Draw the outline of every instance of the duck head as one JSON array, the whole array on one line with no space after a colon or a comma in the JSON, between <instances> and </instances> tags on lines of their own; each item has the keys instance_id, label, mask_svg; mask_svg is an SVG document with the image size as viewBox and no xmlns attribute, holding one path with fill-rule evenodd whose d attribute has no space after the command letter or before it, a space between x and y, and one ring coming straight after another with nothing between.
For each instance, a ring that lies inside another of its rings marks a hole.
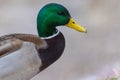
<instances>
[{"instance_id":1,"label":"duck head","mask_svg":"<svg viewBox=\"0 0 120 80\"><path fill-rule=\"evenodd\" d=\"M80 32L85 32L86 34L87 30L86 29L78 24L72 19L70 14L68 10L63 6L59 4L53 3L52 3L45 5L39 12L37 18L37 26L38 32L40 37L47 37L52 35L56 33L57 33L57 31L56 27L59 26L65 25L66 26L74 29Z\"/></svg>"}]
</instances>

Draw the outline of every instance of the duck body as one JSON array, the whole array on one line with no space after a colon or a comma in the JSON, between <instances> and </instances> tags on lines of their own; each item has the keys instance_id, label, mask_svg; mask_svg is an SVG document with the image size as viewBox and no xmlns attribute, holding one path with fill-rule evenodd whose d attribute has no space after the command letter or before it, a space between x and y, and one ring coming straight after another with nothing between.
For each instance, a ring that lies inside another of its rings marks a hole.
<instances>
[{"instance_id":1,"label":"duck body","mask_svg":"<svg viewBox=\"0 0 120 80\"><path fill-rule=\"evenodd\" d=\"M50 4L45 5L40 11L38 14L37 21L37 25L38 35L40 36L29 34L13 34L7 35L0 37L0 80L30 80L30 79L41 71L43 70L56 61L62 54L64 50L65 46L65 39L62 33L56 29L57 26L64 25L74 29L80 32L87 32L86 29L76 23L71 17L67 9L63 6L59 4L54 3L50 3Z\"/></svg>"},{"instance_id":2,"label":"duck body","mask_svg":"<svg viewBox=\"0 0 120 80\"><path fill-rule=\"evenodd\" d=\"M46 49L44 45L44 47L38 47L38 49L34 42L31 43L30 41L25 41L27 40L23 39L24 41L23 43L19 42L19 45L22 47L19 47L19 50L16 50L11 53L8 54L0 58L0 66L1 64L0 68L1 72L0 73L0 80L28 80L32 78L33 76L37 74L41 71L46 68L57 60L62 54L64 50L65 46L65 40L63 34L60 32L58 32L55 36L48 38L41 39L47 42L42 44L46 45L47 43ZM21 35L28 35L26 34L15 34L17 35L13 34L14 35L10 34L12 35L5 36L9 38L6 39L9 40L11 36L15 38L16 38L16 37L20 39L20 40L22 39L18 36ZM29 35L29 37L27 39L31 37ZM2 38L3 40L3 37Z\"/></svg>"}]
</instances>

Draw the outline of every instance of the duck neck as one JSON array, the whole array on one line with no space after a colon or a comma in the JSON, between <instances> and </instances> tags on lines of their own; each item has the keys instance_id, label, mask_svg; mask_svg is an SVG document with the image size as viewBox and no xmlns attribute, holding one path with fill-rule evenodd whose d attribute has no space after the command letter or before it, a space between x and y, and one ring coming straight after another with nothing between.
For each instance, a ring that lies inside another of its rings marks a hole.
<instances>
[{"instance_id":1,"label":"duck neck","mask_svg":"<svg viewBox=\"0 0 120 80\"><path fill-rule=\"evenodd\" d=\"M46 23L41 23L43 24L38 24L37 27L38 33L40 37L48 37L53 35L57 33L57 29L55 27L46 25Z\"/></svg>"}]
</instances>

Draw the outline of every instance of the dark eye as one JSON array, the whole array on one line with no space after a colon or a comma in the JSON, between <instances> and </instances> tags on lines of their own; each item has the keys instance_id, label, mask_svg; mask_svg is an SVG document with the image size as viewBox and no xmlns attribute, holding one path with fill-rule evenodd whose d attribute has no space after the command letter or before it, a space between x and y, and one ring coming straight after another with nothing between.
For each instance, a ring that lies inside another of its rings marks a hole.
<instances>
[{"instance_id":1,"label":"dark eye","mask_svg":"<svg viewBox=\"0 0 120 80\"><path fill-rule=\"evenodd\" d=\"M62 11L60 11L56 14L60 15L64 15L66 14Z\"/></svg>"}]
</instances>

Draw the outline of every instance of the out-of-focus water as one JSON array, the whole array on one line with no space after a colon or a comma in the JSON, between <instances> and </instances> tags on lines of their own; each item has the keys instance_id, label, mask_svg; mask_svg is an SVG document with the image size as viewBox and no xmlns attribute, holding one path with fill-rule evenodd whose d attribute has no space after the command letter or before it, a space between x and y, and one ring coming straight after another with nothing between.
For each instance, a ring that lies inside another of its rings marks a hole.
<instances>
[{"instance_id":1,"label":"out-of-focus water","mask_svg":"<svg viewBox=\"0 0 120 80\"><path fill-rule=\"evenodd\" d=\"M119 40L120 42L120 35L119 37L120 31L120 4L119 6L120 1L118 0L71 0L67 1L63 0L59 1L60 0L50 0L52 1L46 0L43 1L39 0L19 0L21 1L15 0L10 0L12 1L6 0L1 0L0 3L0 36L7 34L14 33L26 33L37 34L36 25L36 20L37 14L40 8L44 5L51 2L56 2L65 5L69 10L72 16L76 21L88 29L88 34L80 33L71 29L69 29L63 26L58 28L64 35L66 39L66 47L64 53L60 59L48 68L35 77L33 80L90 80L94 80L98 74L103 74L106 69L107 73L107 70L111 70L113 67L115 63L119 63L120 57L120 45ZM88 77L85 79L83 79L83 77ZM105 70L102 72L103 67Z\"/></svg>"}]
</instances>

